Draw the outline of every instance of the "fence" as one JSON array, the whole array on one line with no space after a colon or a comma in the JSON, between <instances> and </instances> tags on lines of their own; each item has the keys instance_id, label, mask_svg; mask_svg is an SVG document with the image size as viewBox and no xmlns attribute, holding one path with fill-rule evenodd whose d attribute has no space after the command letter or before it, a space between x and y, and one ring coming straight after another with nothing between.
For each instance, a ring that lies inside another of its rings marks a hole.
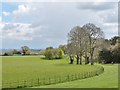
<instances>
[{"instance_id":1,"label":"fence","mask_svg":"<svg viewBox=\"0 0 120 90\"><path fill-rule=\"evenodd\" d=\"M14 81L6 81L5 83L5 80L2 84L2 87L5 88L22 88L27 87L40 86L54 84L66 82L72 81L76 80L81 79L92 77L100 74L104 72L104 68L102 67L98 67L97 69L91 72L85 72L81 73L69 74L65 76L56 76L53 78L49 77L45 78L47 77L41 79L39 78L28 80Z\"/></svg>"}]
</instances>

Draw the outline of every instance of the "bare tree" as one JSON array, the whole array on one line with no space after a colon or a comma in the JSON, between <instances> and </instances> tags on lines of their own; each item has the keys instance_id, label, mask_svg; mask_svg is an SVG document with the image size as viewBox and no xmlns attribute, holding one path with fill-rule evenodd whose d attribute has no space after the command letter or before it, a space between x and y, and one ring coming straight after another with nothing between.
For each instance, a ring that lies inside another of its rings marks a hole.
<instances>
[{"instance_id":1,"label":"bare tree","mask_svg":"<svg viewBox=\"0 0 120 90\"><path fill-rule=\"evenodd\" d=\"M99 44L99 42L103 37L104 39L104 35L102 30L98 27L91 23L89 23L85 25L84 24L83 29L86 30L89 42L89 49L90 57L91 65L95 64L94 63L94 59L93 58L95 48L97 48Z\"/></svg>"},{"instance_id":2,"label":"bare tree","mask_svg":"<svg viewBox=\"0 0 120 90\"><path fill-rule=\"evenodd\" d=\"M84 44L86 43L83 43L86 37L86 31L80 27L78 26L77 26L73 28L72 29L68 35L69 40L68 38L68 44L71 43L71 45L72 53L73 51L76 56L77 63L78 65L79 61L80 59L80 64L82 64L82 57L84 50Z\"/></svg>"}]
</instances>

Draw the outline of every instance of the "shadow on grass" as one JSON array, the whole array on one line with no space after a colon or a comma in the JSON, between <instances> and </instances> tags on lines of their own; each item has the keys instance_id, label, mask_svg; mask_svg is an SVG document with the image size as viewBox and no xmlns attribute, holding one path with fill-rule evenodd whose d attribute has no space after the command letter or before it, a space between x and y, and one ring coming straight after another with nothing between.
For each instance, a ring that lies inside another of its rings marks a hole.
<instances>
[{"instance_id":1,"label":"shadow on grass","mask_svg":"<svg viewBox=\"0 0 120 90\"><path fill-rule=\"evenodd\" d=\"M61 59L48 59L44 57L40 57L41 60L63 60Z\"/></svg>"}]
</instances>

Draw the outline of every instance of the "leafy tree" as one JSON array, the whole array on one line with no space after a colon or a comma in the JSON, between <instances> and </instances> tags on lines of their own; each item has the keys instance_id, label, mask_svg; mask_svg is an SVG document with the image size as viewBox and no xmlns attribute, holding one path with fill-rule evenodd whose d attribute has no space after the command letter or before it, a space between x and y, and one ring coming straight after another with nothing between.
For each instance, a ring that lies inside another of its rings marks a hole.
<instances>
[{"instance_id":1,"label":"leafy tree","mask_svg":"<svg viewBox=\"0 0 120 90\"><path fill-rule=\"evenodd\" d=\"M102 49L99 53L99 63L109 63L113 62L112 55L111 51L107 49L103 48L105 49Z\"/></svg>"},{"instance_id":2,"label":"leafy tree","mask_svg":"<svg viewBox=\"0 0 120 90\"><path fill-rule=\"evenodd\" d=\"M15 49L13 50L13 54L21 54L21 52Z\"/></svg>"},{"instance_id":3,"label":"leafy tree","mask_svg":"<svg viewBox=\"0 0 120 90\"><path fill-rule=\"evenodd\" d=\"M45 52L45 57L50 60L53 59L54 56L53 55L52 49L46 49Z\"/></svg>"},{"instance_id":4,"label":"leafy tree","mask_svg":"<svg viewBox=\"0 0 120 90\"><path fill-rule=\"evenodd\" d=\"M63 52L66 53L66 45L60 45L59 48L62 49Z\"/></svg>"},{"instance_id":5,"label":"leafy tree","mask_svg":"<svg viewBox=\"0 0 120 90\"><path fill-rule=\"evenodd\" d=\"M120 63L120 39L118 39L117 38L115 46L112 48L113 59L115 61L113 62Z\"/></svg>"},{"instance_id":6,"label":"leafy tree","mask_svg":"<svg viewBox=\"0 0 120 90\"><path fill-rule=\"evenodd\" d=\"M114 37L110 39L111 45L115 45L117 40L120 39L120 37L118 36L114 36Z\"/></svg>"},{"instance_id":7,"label":"leafy tree","mask_svg":"<svg viewBox=\"0 0 120 90\"><path fill-rule=\"evenodd\" d=\"M58 55L61 60L64 56L64 53L62 49L59 48L58 51Z\"/></svg>"},{"instance_id":8,"label":"leafy tree","mask_svg":"<svg viewBox=\"0 0 120 90\"><path fill-rule=\"evenodd\" d=\"M45 53L44 54L46 58L50 60L53 59L60 59L64 57L64 51L63 53L62 49L58 48L46 48Z\"/></svg>"},{"instance_id":9,"label":"leafy tree","mask_svg":"<svg viewBox=\"0 0 120 90\"><path fill-rule=\"evenodd\" d=\"M27 46L23 46L21 47L23 55L29 55L30 53L30 48Z\"/></svg>"}]
</instances>

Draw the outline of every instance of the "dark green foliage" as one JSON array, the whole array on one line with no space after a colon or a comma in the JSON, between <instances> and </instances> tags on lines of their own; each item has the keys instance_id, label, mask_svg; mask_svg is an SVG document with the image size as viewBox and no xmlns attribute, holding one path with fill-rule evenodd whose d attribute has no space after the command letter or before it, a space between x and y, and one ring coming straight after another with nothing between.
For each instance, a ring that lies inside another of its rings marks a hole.
<instances>
[{"instance_id":1,"label":"dark green foliage","mask_svg":"<svg viewBox=\"0 0 120 90\"><path fill-rule=\"evenodd\" d=\"M13 54L21 54L21 52L15 49L13 50Z\"/></svg>"},{"instance_id":2,"label":"dark green foliage","mask_svg":"<svg viewBox=\"0 0 120 90\"><path fill-rule=\"evenodd\" d=\"M113 62L112 55L111 51L106 49L102 49L99 53L99 63L109 63Z\"/></svg>"},{"instance_id":3,"label":"dark green foliage","mask_svg":"<svg viewBox=\"0 0 120 90\"><path fill-rule=\"evenodd\" d=\"M120 37L118 36L116 36L110 39L111 45L115 45L116 44L116 40L119 39L120 39Z\"/></svg>"},{"instance_id":4,"label":"dark green foliage","mask_svg":"<svg viewBox=\"0 0 120 90\"><path fill-rule=\"evenodd\" d=\"M2 55L5 56L13 56L13 51L8 51L10 52L6 52Z\"/></svg>"}]
</instances>

